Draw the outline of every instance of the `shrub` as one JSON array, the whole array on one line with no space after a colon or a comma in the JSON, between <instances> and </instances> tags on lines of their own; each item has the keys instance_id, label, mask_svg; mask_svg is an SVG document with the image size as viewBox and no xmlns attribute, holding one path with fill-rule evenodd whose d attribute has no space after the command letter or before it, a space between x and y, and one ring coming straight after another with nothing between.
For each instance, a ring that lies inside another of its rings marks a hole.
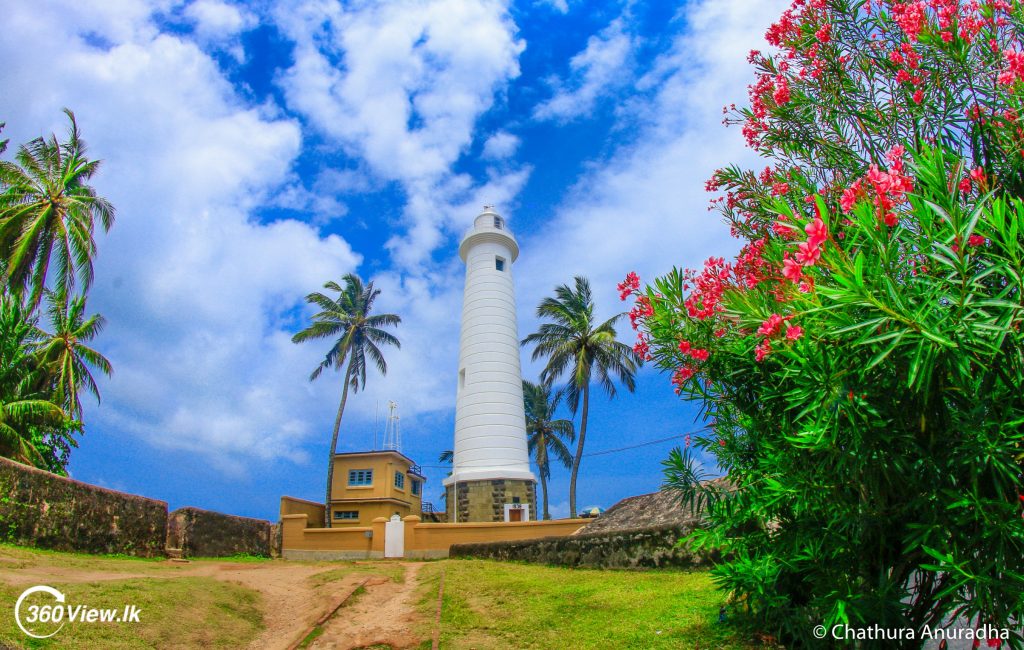
<instances>
[{"instance_id":1,"label":"shrub","mask_svg":"<svg viewBox=\"0 0 1024 650\"><path fill-rule=\"evenodd\" d=\"M637 300L629 316L638 332L637 351L671 374L677 393L702 402L710 430L666 461L669 484L706 508L708 528L691 536L695 544L720 548L728 559L714 569L720 585L731 593L741 620L796 645L822 645L811 633L816 623L914 629L917 640L880 640L877 647L918 646L922 632L962 615L974 627L1011 628L1009 644L1021 648L1020 616L1024 608L1024 394L1024 225L1024 133L1020 119L1024 69L1021 4L1007 2L798 0L765 35L774 50L749 56L757 71L748 107L728 111L727 123L741 124L749 145L771 163L760 173L732 166L716 171L707 188L725 193L712 201L743 245L735 260L709 259L701 270L674 270L643 288L634 273L619 288ZM731 491L702 486L693 448L709 453L730 478Z\"/></svg>"}]
</instances>

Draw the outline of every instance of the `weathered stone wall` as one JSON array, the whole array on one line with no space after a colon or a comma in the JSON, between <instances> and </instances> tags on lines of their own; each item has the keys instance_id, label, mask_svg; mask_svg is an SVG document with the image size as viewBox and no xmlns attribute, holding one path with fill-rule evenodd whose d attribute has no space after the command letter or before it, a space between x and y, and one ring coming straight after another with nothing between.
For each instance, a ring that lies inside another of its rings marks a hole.
<instances>
[{"instance_id":1,"label":"weathered stone wall","mask_svg":"<svg viewBox=\"0 0 1024 650\"><path fill-rule=\"evenodd\" d=\"M612 532L587 533L585 528L577 534L563 537L548 537L531 540L452 545L449 557L478 558L506 561L519 561L573 567L632 569L673 567L686 568L706 564L711 558L677 546L678 541L693 530L698 520L692 520L687 523Z\"/></svg>"},{"instance_id":2,"label":"weathered stone wall","mask_svg":"<svg viewBox=\"0 0 1024 650\"><path fill-rule=\"evenodd\" d=\"M92 553L121 553L147 557L163 555L166 535L168 506L164 502L94 486L40 470L0 457L0 541L56 550Z\"/></svg>"},{"instance_id":3,"label":"weathered stone wall","mask_svg":"<svg viewBox=\"0 0 1024 650\"><path fill-rule=\"evenodd\" d=\"M504 504L513 503L517 497L519 502L530 507L530 520L537 520L536 497L536 483L531 481L504 479L494 480L460 481L446 488L446 506L457 514L457 521L461 523L470 522L504 522Z\"/></svg>"},{"instance_id":4,"label":"weathered stone wall","mask_svg":"<svg viewBox=\"0 0 1024 650\"><path fill-rule=\"evenodd\" d=\"M269 521L223 514L191 507L174 510L168 517L167 547L180 549L185 557L225 557L242 554L270 557L277 557L280 551L279 530Z\"/></svg>"}]
</instances>

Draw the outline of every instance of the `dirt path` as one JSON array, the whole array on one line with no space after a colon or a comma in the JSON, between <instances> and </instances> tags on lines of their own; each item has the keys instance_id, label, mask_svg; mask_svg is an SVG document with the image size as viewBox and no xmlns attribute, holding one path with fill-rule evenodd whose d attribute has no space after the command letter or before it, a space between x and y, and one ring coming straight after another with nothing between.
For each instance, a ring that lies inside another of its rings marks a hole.
<instances>
[{"instance_id":1,"label":"dirt path","mask_svg":"<svg viewBox=\"0 0 1024 650\"><path fill-rule=\"evenodd\" d=\"M353 606L343 608L328 624L326 636L334 640L316 647L349 648L372 644L346 645L344 631L336 634L350 618L359 638L390 638L396 641L392 647L404 648L405 639L411 639L411 623L406 627L390 624L402 621L412 621L417 572L422 563L407 563L404 583L398 584L386 576L394 570L383 565L380 575L375 573L376 563L360 563L359 570L345 576L345 563L293 563L280 560L256 563L223 562L165 563L135 563L115 568L98 569L94 566L62 566L22 558L0 557L0 582L13 585L88 583L111 580L172 579L191 577L207 577L222 581L235 583L260 593L265 629L248 647L256 650L285 650L358 583L370 576L366 594L361 595ZM344 573L325 579L313 579L317 574L340 571Z\"/></svg>"},{"instance_id":2,"label":"dirt path","mask_svg":"<svg viewBox=\"0 0 1024 650\"><path fill-rule=\"evenodd\" d=\"M405 574L403 583L373 579L365 585L366 593L357 596L353 603L344 607L326 624L324 633L309 647L315 649L351 650L381 645L396 649L416 648L422 641L422 637L418 634L417 627L421 620L416 610L417 589L419 585L418 574L424 563L404 562Z\"/></svg>"}]
</instances>

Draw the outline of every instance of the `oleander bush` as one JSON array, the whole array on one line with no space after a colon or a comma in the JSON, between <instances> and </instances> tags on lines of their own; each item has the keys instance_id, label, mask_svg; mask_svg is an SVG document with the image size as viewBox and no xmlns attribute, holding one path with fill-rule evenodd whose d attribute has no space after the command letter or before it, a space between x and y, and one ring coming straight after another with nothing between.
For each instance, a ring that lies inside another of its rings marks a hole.
<instances>
[{"instance_id":1,"label":"oleander bush","mask_svg":"<svg viewBox=\"0 0 1024 650\"><path fill-rule=\"evenodd\" d=\"M970 629L1007 628L1009 637L983 643L1024 647L1021 625L1024 602L1024 237L1023 10L1019 2L796 0L766 35L772 50L749 54L757 75L746 108L727 107L726 123L740 125L748 143L768 164L762 171L724 166L708 183L713 205L742 244L736 259L709 258L702 269L675 270L644 285L632 272L620 286L623 297L636 300L629 316L639 334L635 350L670 375L678 393L701 402L710 426L666 461L667 483L706 509L707 526L688 541L721 550L726 559L713 570L719 585L729 592L739 622L795 647L824 644L811 635L815 624L912 629L917 639L860 641L858 647L919 647L922 633L958 618ZM713 458L729 478L728 487L702 485L697 450Z\"/></svg>"}]
</instances>

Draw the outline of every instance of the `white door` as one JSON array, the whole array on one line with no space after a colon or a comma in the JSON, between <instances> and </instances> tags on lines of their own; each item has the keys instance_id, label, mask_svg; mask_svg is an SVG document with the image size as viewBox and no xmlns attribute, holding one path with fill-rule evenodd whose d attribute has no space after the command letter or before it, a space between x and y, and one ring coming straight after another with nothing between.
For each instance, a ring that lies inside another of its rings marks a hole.
<instances>
[{"instance_id":1,"label":"white door","mask_svg":"<svg viewBox=\"0 0 1024 650\"><path fill-rule=\"evenodd\" d=\"M385 550L384 554L385 558L399 558L404 557L404 532L405 524L397 514L392 516L385 526Z\"/></svg>"}]
</instances>

